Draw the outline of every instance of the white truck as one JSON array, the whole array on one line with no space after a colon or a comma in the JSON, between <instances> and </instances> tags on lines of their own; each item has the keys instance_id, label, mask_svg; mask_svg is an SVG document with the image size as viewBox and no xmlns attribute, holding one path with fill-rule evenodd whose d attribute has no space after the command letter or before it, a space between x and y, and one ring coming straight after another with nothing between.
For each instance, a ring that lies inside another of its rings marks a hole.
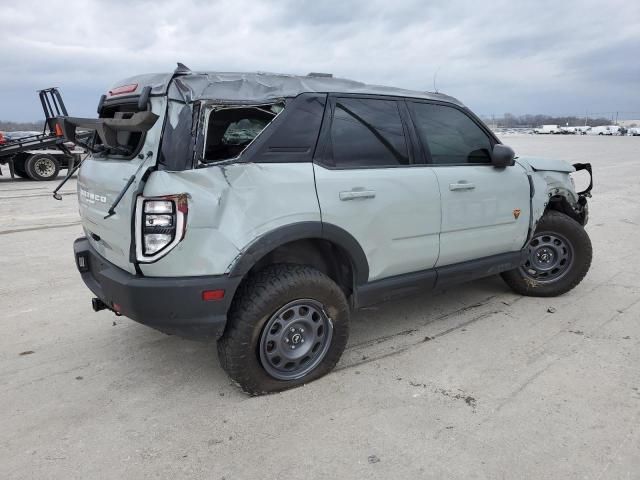
<instances>
[{"instance_id":1,"label":"white truck","mask_svg":"<svg viewBox=\"0 0 640 480\"><path fill-rule=\"evenodd\" d=\"M539 134L561 134L563 133L561 129L558 125L552 125L548 124L550 125L543 125L540 127L534 128L534 133Z\"/></svg>"}]
</instances>

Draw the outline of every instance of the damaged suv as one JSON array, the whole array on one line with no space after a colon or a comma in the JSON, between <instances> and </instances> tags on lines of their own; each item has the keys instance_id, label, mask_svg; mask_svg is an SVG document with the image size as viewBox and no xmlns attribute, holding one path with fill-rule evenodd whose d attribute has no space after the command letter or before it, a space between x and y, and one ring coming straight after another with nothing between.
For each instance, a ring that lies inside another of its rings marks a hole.
<instances>
[{"instance_id":1,"label":"damaged suv","mask_svg":"<svg viewBox=\"0 0 640 480\"><path fill-rule=\"evenodd\" d=\"M593 254L585 229L589 189L576 193L570 174L579 168L591 172L590 165L535 158L518 158L460 101L446 95L368 85L323 74L299 76L252 73L195 73L181 65L174 73L139 75L120 82L100 99L97 119L59 117L66 136L73 142L77 128L96 130L91 155L82 163L78 178L79 209L86 236L74 242L76 264L85 283L94 294L93 309L108 309L166 333L191 338L216 340L222 367L248 394L277 391L309 382L332 370L347 345L350 311L385 300L499 273L516 293L535 296L559 296L576 286L588 272Z\"/></svg>"}]
</instances>

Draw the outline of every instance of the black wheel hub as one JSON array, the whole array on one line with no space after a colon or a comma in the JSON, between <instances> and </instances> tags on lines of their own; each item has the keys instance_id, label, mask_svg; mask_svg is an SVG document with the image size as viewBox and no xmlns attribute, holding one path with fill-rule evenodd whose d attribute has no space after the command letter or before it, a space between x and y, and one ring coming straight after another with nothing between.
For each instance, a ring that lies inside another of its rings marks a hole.
<instances>
[{"instance_id":1,"label":"black wheel hub","mask_svg":"<svg viewBox=\"0 0 640 480\"><path fill-rule=\"evenodd\" d=\"M323 307L319 302L309 299L302 299L288 303L273 314L265 325L261 334L259 345L259 355L262 366L272 377L282 380L291 380L300 378L306 375L318 366L325 356L329 348L333 331L333 326Z\"/></svg>"},{"instance_id":2,"label":"black wheel hub","mask_svg":"<svg viewBox=\"0 0 640 480\"><path fill-rule=\"evenodd\" d=\"M526 276L542 283L555 281L564 276L569 270L573 263L574 256L572 244L564 237L556 233L542 232L535 235L529 243L527 259L521 270Z\"/></svg>"}]
</instances>

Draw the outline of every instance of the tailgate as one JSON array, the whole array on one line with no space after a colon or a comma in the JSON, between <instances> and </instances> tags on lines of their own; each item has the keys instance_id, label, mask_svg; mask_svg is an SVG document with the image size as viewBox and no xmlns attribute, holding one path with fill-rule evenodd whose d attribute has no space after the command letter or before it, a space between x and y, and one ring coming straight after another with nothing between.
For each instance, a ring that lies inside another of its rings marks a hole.
<instances>
[{"instance_id":1,"label":"tailgate","mask_svg":"<svg viewBox=\"0 0 640 480\"><path fill-rule=\"evenodd\" d=\"M130 257L134 216L135 197L141 180L147 169L156 164L166 102L164 98L152 98L152 112L159 117L146 133L132 159L111 152L93 154L85 160L79 171L77 184L80 216L87 237L93 248L108 261L131 273L135 273L135 269ZM133 176L132 182L118 203L111 216L109 210Z\"/></svg>"}]
</instances>

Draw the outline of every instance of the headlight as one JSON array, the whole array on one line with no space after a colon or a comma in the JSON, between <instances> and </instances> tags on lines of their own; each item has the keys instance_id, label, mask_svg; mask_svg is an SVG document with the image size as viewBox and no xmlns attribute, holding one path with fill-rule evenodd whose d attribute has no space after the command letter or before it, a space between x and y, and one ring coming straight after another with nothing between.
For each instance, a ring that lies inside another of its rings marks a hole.
<instances>
[{"instance_id":1,"label":"headlight","mask_svg":"<svg viewBox=\"0 0 640 480\"><path fill-rule=\"evenodd\" d=\"M162 257L172 249L185 237L188 209L187 194L180 194L151 199L142 197L137 198L136 213L136 257L139 262L152 262Z\"/></svg>"}]
</instances>

